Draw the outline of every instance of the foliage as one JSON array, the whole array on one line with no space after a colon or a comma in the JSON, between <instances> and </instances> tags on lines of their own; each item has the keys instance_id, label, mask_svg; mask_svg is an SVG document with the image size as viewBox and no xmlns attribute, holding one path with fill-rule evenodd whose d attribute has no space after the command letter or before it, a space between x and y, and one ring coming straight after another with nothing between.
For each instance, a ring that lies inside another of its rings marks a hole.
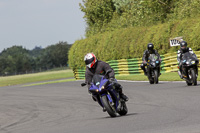
<instances>
[{"instance_id":1,"label":"foliage","mask_svg":"<svg viewBox=\"0 0 200 133\"><path fill-rule=\"evenodd\" d=\"M44 69L50 69L52 68L65 66L67 65L68 57L68 51L70 47L70 45L68 45L64 42L59 42L58 44L52 45L47 47L44 51L39 58L39 64L40 62L39 66Z\"/></svg>"},{"instance_id":2,"label":"foliage","mask_svg":"<svg viewBox=\"0 0 200 133\"><path fill-rule=\"evenodd\" d=\"M174 2L174 12L172 16L168 16L171 17L174 19L181 19L186 18L199 16L200 12L200 1L198 0L178 0Z\"/></svg>"},{"instance_id":3,"label":"foliage","mask_svg":"<svg viewBox=\"0 0 200 133\"><path fill-rule=\"evenodd\" d=\"M84 63L83 58L86 53L90 52L94 52L98 58L105 61L124 58L125 59L133 58L137 57L141 57L143 52L146 48L146 44L150 42L154 43L156 48L160 54L164 54L168 52L172 52L176 51L179 47L169 47L169 39L174 37L181 36L187 41L190 47L194 50L200 50L199 44L200 42L200 0L175 0L177 1L169 0L101 0L83 0L84 5L80 5L81 9L85 14L84 18L85 18L88 25L86 32L87 37L86 39L78 40L74 43L70 50L69 55L69 63L72 68L76 68L85 67Z\"/></svg>"},{"instance_id":4,"label":"foliage","mask_svg":"<svg viewBox=\"0 0 200 133\"><path fill-rule=\"evenodd\" d=\"M77 40L72 46L69 52L69 64L71 68L80 68L85 66L83 59L85 54L89 52L93 52L97 57L98 59L106 61L112 60L123 59L127 59L139 57L142 57L143 52L146 48L147 44L150 42L154 43L155 48L160 54L164 54L169 52L173 52L177 51L180 47L170 47L169 43L169 39L174 37L183 36L183 39L188 42L188 46L195 50L200 50L200 46L198 45L200 42L200 18L196 19L184 19L181 21L177 21L146 27L134 27L118 29L114 31L110 32L110 31L95 35L87 38L83 40Z\"/></svg>"},{"instance_id":5,"label":"foliage","mask_svg":"<svg viewBox=\"0 0 200 133\"><path fill-rule=\"evenodd\" d=\"M20 75L10 76L0 77L0 87L5 86L16 85L20 84L24 84L36 82L43 81L56 80L58 82L59 82L61 81L56 79L70 78L70 80L73 76L73 74L72 70L68 69L66 69L64 70L49 71L44 72L29 74L24 75Z\"/></svg>"},{"instance_id":6,"label":"foliage","mask_svg":"<svg viewBox=\"0 0 200 133\"><path fill-rule=\"evenodd\" d=\"M113 13L115 10L112 0L83 0L83 6L81 3L80 6L81 11L85 13L84 19L85 17L86 21L86 22L88 26L87 31L87 35L90 34L95 34L102 31L101 26L102 28L105 24L109 23L112 18Z\"/></svg>"},{"instance_id":7,"label":"foliage","mask_svg":"<svg viewBox=\"0 0 200 133\"><path fill-rule=\"evenodd\" d=\"M28 73L38 71L46 70L58 67L62 67L67 66L68 58L68 52L71 45L68 45L67 42L59 42L59 43L46 47L48 48L43 49L40 47L36 47L32 50L28 50L24 48L21 46L14 46L4 50L0 53L0 75L12 75Z\"/></svg>"},{"instance_id":8,"label":"foliage","mask_svg":"<svg viewBox=\"0 0 200 133\"><path fill-rule=\"evenodd\" d=\"M200 0L175 0L177 1L169 0L100 0L102 1L96 0L83 0L84 6L80 4L81 10L85 13L84 17L88 26L86 32L87 37L91 36L95 34L102 33L108 31L112 31L116 29L131 27L140 26L150 26L162 23L168 22L172 22L178 19L194 17L199 16L200 12Z\"/></svg>"}]
</instances>

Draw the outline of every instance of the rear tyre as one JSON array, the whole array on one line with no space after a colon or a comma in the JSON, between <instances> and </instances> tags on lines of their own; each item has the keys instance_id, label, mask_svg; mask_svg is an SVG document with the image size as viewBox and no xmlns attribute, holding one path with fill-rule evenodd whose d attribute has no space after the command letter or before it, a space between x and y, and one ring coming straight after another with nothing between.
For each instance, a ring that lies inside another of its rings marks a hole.
<instances>
[{"instance_id":1,"label":"rear tyre","mask_svg":"<svg viewBox=\"0 0 200 133\"><path fill-rule=\"evenodd\" d=\"M112 106L109 101L106 95L104 95L103 97L102 95L102 99L101 97L103 105L106 109L107 113L112 117L116 117L117 116L116 112L114 108L112 108Z\"/></svg>"}]
</instances>

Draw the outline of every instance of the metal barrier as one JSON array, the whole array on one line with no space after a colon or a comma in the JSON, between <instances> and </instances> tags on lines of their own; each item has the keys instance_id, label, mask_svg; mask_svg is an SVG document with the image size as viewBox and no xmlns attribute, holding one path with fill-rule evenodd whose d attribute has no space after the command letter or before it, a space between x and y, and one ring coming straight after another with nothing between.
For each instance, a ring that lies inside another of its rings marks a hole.
<instances>
[{"instance_id":1,"label":"metal barrier","mask_svg":"<svg viewBox=\"0 0 200 133\"><path fill-rule=\"evenodd\" d=\"M111 60L107 62L114 70L116 75L126 75L139 74L143 74L143 72L140 67L140 66L142 62L142 58L134 58L132 59L125 59L115 60ZM170 53L162 55L161 56L162 61L161 66L161 73L173 72L177 72L178 70L177 66L178 66L177 58L177 54L175 51L174 53ZM77 79L84 79L85 77L85 68L78 68L80 69L74 69L73 71L74 73L74 77ZM198 59L200 59L200 51L195 51L194 53L196 54Z\"/></svg>"}]
</instances>

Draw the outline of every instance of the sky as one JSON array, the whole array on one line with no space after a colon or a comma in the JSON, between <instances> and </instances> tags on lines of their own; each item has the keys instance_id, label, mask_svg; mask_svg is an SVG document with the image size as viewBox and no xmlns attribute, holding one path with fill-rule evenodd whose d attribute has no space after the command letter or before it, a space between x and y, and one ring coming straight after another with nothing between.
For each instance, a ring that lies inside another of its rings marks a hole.
<instances>
[{"instance_id":1,"label":"sky","mask_svg":"<svg viewBox=\"0 0 200 133\"><path fill-rule=\"evenodd\" d=\"M83 18L84 14L80 9L79 4L83 0L0 0L0 52L5 49L11 47L15 45L22 46L27 49L32 50L36 46L40 46L45 49L47 46L55 44L61 41L66 42L69 44L73 44L77 40L85 38L85 34L86 24Z\"/></svg>"}]
</instances>

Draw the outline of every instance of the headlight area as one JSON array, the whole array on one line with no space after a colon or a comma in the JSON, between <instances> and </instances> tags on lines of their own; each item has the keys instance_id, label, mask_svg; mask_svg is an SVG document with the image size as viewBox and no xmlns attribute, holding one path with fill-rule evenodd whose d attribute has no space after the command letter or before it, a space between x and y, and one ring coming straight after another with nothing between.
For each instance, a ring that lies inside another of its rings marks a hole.
<instances>
[{"instance_id":1,"label":"headlight area","mask_svg":"<svg viewBox=\"0 0 200 133\"><path fill-rule=\"evenodd\" d=\"M101 86L100 90L104 90L109 84L109 81L107 81Z\"/></svg>"},{"instance_id":2,"label":"headlight area","mask_svg":"<svg viewBox=\"0 0 200 133\"><path fill-rule=\"evenodd\" d=\"M101 88L102 91L105 87L104 84Z\"/></svg>"}]
</instances>

